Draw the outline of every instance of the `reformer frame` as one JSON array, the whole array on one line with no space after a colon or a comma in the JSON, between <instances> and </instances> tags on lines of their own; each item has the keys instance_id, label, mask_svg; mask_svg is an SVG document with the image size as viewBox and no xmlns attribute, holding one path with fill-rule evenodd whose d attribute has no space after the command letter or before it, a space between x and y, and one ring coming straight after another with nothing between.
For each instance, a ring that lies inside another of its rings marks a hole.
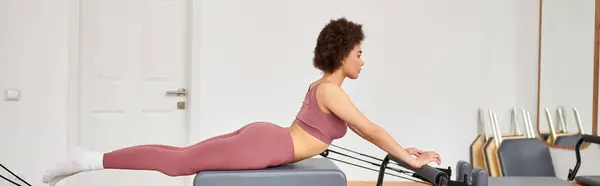
<instances>
[{"instance_id":1,"label":"reformer frame","mask_svg":"<svg viewBox=\"0 0 600 186\"><path fill-rule=\"evenodd\" d=\"M14 173L6 167L4 165L0 164L0 168L1 167L13 176L18 179L24 183L28 186L31 186L31 184L30 184L26 181ZM16 181L11 180L8 178L2 175L0 175L0 179L1 178L17 186L21 186L22 185L15 182Z\"/></svg>"},{"instance_id":2,"label":"reformer frame","mask_svg":"<svg viewBox=\"0 0 600 186\"><path fill-rule=\"evenodd\" d=\"M466 174L462 180L463 181L456 181L449 179L452 175L452 170L449 165L447 169L441 168L437 168L427 165L420 168L413 168L395 158L389 154L382 159L345 148L332 144L331 146L335 147L375 160L379 161L382 163L377 163L352 156L335 150L327 149L323 152L320 155L326 158L369 170L379 172L376 186L382 186L385 174L421 183L428 184L435 186L470 186ZM335 158L329 157L330 153L334 153L366 163L377 167L380 169L371 168ZM403 176L386 172L387 169L398 173L405 174L412 177ZM387 166L390 165L395 165L409 170L403 170Z\"/></svg>"}]
</instances>

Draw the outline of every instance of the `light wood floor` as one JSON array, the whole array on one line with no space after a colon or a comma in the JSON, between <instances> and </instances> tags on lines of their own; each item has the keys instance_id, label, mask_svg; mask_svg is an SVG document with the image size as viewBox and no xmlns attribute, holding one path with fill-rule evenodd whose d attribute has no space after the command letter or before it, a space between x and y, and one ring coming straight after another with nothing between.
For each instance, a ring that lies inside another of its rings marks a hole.
<instances>
[{"instance_id":1,"label":"light wood floor","mask_svg":"<svg viewBox=\"0 0 600 186\"><path fill-rule=\"evenodd\" d=\"M430 186L430 184L426 184L414 182L410 182L404 181L405 182L399 181L397 182L384 182L383 186ZM375 186L377 182L373 181L349 181L347 186ZM587 186L584 184L575 182L574 180L573 182L575 184L581 185L583 186Z\"/></svg>"},{"instance_id":2,"label":"light wood floor","mask_svg":"<svg viewBox=\"0 0 600 186\"><path fill-rule=\"evenodd\" d=\"M395 182L389 181L391 182L384 182L383 186L427 186L427 184L419 183L415 182L401 181ZM373 181L349 181L348 184L348 186L375 186L377 182Z\"/></svg>"}]
</instances>

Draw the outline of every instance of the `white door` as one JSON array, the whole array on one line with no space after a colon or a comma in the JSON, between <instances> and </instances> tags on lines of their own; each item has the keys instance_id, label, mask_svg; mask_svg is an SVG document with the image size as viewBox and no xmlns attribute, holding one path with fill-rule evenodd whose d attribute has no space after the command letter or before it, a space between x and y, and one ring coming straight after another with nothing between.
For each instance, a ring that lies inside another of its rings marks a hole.
<instances>
[{"instance_id":1,"label":"white door","mask_svg":"<svg viewBox=\"0 0 600 186\"><path fill-rule=\"evenodd\" d=\"M169 95L165 92L187 87L187 36L186 1L180 0L80 0L80 77L79 144L94 151L106 152L132 146L148 144L160 144L178 146L186 145L188 139L186 109L178 109L178 102L186 101L186 96ZM136 185L153 186L184 186L183 177L169 177L159 172L149 171L105 170L77 175L76 186L132 186ZM152 156L152 154L145 154L142 156Z\"/></svg>"}]
</instances>

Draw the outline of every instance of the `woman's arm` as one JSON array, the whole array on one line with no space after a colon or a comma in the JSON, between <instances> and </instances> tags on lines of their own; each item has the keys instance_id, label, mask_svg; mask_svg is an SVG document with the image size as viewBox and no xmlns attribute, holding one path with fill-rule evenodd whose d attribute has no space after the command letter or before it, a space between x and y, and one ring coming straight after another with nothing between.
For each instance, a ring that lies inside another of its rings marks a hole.
<instances>
[{"instance_id":1,"label":"woman's arm","mask_svg":"<svg viewBox=\"0 0 600 186\"><path fill-rule=\"evenodd\" d=\"M361 130L355 129L357 128L352 125L347 126L354 132L358 135L363 138L365 138L365 136L359 131Z\"/></svg>"},{"instance_id":2,"label":"woman's arm","mask_svg":"<svg viewBox=\"0 0 600 186\"><path fill-rule=\"evenodd\" d=\"M339 86L329 83L322 83L318 88L317 93L320 98L319 102L323 103L326 108L342 119L347 122L350 128L363 138L369 141L381 149L412 167L418 167L418 163L416 159L412 158L408 152L401 146L382 128L369 120L361 113L359 111L351 101L345 92Z\"/></svg>"}]
</instances>

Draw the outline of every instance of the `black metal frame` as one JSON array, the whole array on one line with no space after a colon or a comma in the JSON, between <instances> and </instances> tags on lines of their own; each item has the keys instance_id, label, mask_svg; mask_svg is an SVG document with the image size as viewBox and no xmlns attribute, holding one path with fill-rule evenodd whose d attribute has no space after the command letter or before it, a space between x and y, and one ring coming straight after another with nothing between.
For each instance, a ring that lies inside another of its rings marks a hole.
<instances>
[{"instance_id":1,"label":"black metal frame","mask_svg":"<svg viewBox=\"0 0 600 186\"><path fill-rule=\"evenodd\" d=\"M415 169L408 167L390 155L386 155L383 159L378 158L358 152L345 148L332 144L332 146L366 157L380 161L382 163L376 163L352 156L331 149L327 149L323 152L320 155L326 158L344 163L369 170L375 171L379 173L377 181L376 186L382 186L383 184L384 176L387 175L393 176L421 183L429 184L437 186L469 186L466 174L462 182L449 180L452 174L450 166L446 169L442 168L434 168L441 173L437 175L433 178L426 178L426 176L421 175L417 172L422 172L423 170L419 169ZM339 159L329 157L330 153L335 153L343 156L361 161L369 164L374 166L378 166L379 170L341 160ZM386 170L391 170L403 174L405 174L412 177L407 177L399 175L386 172ZM399 166L409 170L402 170L397 168L389 167L390 164ZM429 171L434 170L431 168L427 170Z\"/></svg>"},{"instance_id":2,"label":"black metal frame","mask_svg":"<svg viewBox=\"0 0 600 186\"><path fill-rule=\"evenodd\" d=\"M573 181L576 177L581 164L581 160L580 149L581 145L585 142L600 144L600 137L586 134L583 134L580 139L577 141L575 150L576 156L576 164L574 168L573 169L569 169L569 171L567 179L569 181Z\"/></svg>"},{"instance_id":3,"label":"black metal frame","mask_svg":"<svg viewBox=\"0 0 600 186\"><path fill-rule=\"evenodd\" d=\"M0 168L1 167L15 177L26 184L26 185L31 186L31 184L30 184L20 177L14 173L4 166L5 165L0 164ZM21 185L1 175L0 174L0 178L1 178L17 186L21 186Z\"/></svg>"}]
</instances>

